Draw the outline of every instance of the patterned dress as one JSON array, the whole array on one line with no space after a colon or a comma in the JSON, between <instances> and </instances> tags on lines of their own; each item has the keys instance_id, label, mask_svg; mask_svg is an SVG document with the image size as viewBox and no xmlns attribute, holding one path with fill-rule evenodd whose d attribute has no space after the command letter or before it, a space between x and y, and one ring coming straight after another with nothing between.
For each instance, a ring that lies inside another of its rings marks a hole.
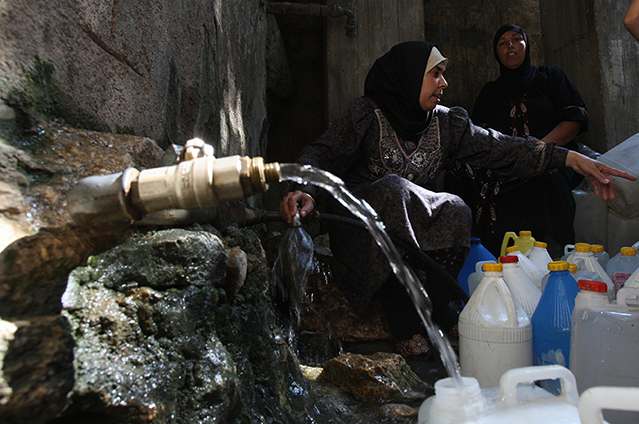
<instances>
[{"instance_id":1,"label":"patterned dress","mask_svg":"<svg viewBox=\"0 0 639 424\"><path fill-rule=\"evenodd\" d=\"M512 178L508 176L496 175L483 167L472 167L465 165L448 174L445 189L461 196L472 209L474 220L472 234L481 238L483 245L494 254L498 254L505 231L530 230L536 239L547 242L552 258L561 256L565 244L575 243L573 225L576 207L571 190L584 178L569 168L554 170L532 178ZM519 85L503 82L499 79L484 86L476 101L472 118L477 125L517 136L546 137L562 120L581 123L580 132L586 131L588 124L588 115L580 95L560 68L544 66L537 68L530 66L529 79ZM573 141L565 146L576 151L578 145Z\"/></svg>"},{"instance_id":2,"label":"patterned dress","mask_svg":"<svg viewBox=\"0 0 639 424\"><path fill-rule=\"evenodd\" d=\"M304 147L297 161L328 171L340 177L354 194L366 200L376 211L384 223L389 234L399 238L428 253L449 249L462 249L466 254L470 243L471 212L458 196L435 191L437 177L452 160L475 165L487 165L500 174L526 176L538 175L546 169L562 167L566 160L567 150L550 145L546 145L533 138L521 139L473 126L465 109L437 106L431 124L418 140L411 143L398 137L380 110L370 99L363 97L352 100L346 112L320 138ZM386 258L366 231L351 227L335 225L330 230L331 247L335 261L333 269L338 282L356 311L363 311L373 296L389 277L391 270ZM306 191L313 193L313 187L307 187ZM344 211L330 210L335 213L348 213Z\"/></svg>"}]
</instances>

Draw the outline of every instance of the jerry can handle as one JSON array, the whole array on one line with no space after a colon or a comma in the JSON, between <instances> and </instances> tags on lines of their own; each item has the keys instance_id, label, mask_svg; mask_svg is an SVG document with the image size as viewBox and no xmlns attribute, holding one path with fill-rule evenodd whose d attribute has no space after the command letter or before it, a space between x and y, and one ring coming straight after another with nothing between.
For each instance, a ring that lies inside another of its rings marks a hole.
<instances>
[{"instance_id":1,"label":"jerry can handle","mask_svg":"<svg viewBox=\"0 0 639 424\"><path fill-rule=\"evenodd\" d=\"M575 377L569 369L559 365L548 365L546 366L532 366L512 369L503 374L500 380L500 388L502 399L508 407L516 407L519 403L517 397L517 386L520 384L533 383L536 381L548 379L561 379L561 393L558 397L573 405L577 405L579 398Z\"/></svg>"},{"instance_id":2,"label":"jerry can handle","mask_svg":"<svg viewBox=\"0 0 639 424\"><path fill-rule=\"evenodd\" d=\"M639 411L639 404L636 399L639 399L639 388L635 387L623 387L598 386L590 388L583 392L578 402L578 412L582 424L604 424L602 409L606 409L630 411Z\"/></svg>"},{"instance_id":3,"label":"jerry can handle","mask_svg":"<svg viewBox=\"0 0 639 424\"><path fill-rule=\"evenodd\" d=\"M573 251L574 251L574 244L566 244L564 247L564 255L567 255Z\"/></svg>"},{"instance_id":4,"label":"jerry can handle","mask_svg":"<svg viewBox=\"0 0 639 424\"><path fill-rule=\"evenodd\" d=\"M504 256L506 255L505 251L508 246L509 241L512 239L513 241L518 237L516 233L511 231L505 233L502 244L500 252L500 256Z\"/></svg>"},{"instance_id":5,"label":"jerry can handle","mask_svg":"<svg viewBox=\"0 0 639 424\"><path fill-rule=\"evenodd\" d=\"M617 293L617 301L618 305L623 305L629 308L639 308L639 287L621 287ZM631 300L631 304L627 304L629 299Z\"/></svg>"}]
</instances>

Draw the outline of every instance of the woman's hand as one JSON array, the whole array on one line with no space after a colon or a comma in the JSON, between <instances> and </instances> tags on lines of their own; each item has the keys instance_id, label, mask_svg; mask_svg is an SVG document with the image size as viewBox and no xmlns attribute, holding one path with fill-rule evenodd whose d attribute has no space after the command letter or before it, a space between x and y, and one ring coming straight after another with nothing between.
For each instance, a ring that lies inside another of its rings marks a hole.
<instances>
[{"instance_id":1,"label":"woman's hand","mask_svg":"<svg viewBox=\"0 0 639 424\"><path fill-rule=\"evenodd\" d=\"M610 167L600 162L574 151L569 151L566 160L566 166L573 168L577 172L583 175L589 179L593 186L595 195L606 200L610 200L614 199L614 186L609 177L614 176L621 177L633 181L638 179L634 176Z\"/></svg>"},{"instance_id":2,"label":"woman's hand","mask_svg":"<svg viewBox=\"0 0 639 424\"><path fill-rule=\"evenodd\" d=\"M314 210L315 204L313 198L308 194L298 190L293 192L289 192L283 199L280 204L280 216L289 224L298 210L298 204L299 206L300 217L304 217Z\"/></svg>"}]
</instances>

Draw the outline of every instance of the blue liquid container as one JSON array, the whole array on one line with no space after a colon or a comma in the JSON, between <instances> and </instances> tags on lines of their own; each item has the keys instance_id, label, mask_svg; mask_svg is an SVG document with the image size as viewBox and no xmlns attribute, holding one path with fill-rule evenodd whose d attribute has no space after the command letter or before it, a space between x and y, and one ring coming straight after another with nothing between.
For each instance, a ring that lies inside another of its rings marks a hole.
<instances>
[{"instance_id":1,"label":"blue liquid container","mask_svg":"<svg viewBox=\"0 0 639 424\"><path fill-rule=\"evenodd\" d=\"M468 278L471 273L475 272L475 264L480 261L493 260L496 264L497 260L496 257L489 252L481 243L480 238L472 237L470 240L470 250L462 268L457 277L458 282L465 292L470 296Z\"/></svg>"},{"instance_id":2,"label":"blue liquid container","mask_svg":"<svg viewBox=\"0 0 639 424\"><path fill-rule=\"evenodd\" d=\"M550 272L548 280L531 320L533 329L533 346L534 352L533 365L549 365L556 364L569 368L569 363L571 328L571 319L578 290L577 283L569 271L569 264L564 261L555 261L548 264ZM541 387L556 395L561 392L560 382L556 380L545 380L540 382Z\"/></svg>"}]
</instances>

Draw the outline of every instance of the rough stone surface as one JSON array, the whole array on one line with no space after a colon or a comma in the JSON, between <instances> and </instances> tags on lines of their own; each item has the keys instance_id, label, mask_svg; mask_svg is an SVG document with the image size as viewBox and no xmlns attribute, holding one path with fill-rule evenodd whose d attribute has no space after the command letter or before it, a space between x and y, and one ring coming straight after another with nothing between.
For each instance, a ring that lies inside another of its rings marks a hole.
<instances>
[{"instance_id":1,"label":"rough stone surface","mask_svg":"<svg viewBox=\"0 0 639 424\"><path fill-rule=\"evenodd\" d=\"M390 401L396 402L407 399L421 399L425 398L429 390L425 383L418 378L410 369L407 363L400 355L389 353L380 352L372 355L343 354L327 362L320 376L332 382L362 401L372 403L386 403Z\"/></svg>"},{"instance_id":2,"label":"rough stone surface","mask_svg":"<svg viewBox=\"0 0 639 424\"><path fill-rule=\"evenodd\" d=\"M3 205L0 209L0 227L5 229L0 236L0 251L18 238L34 234L38 229L66 225L70 220L66 205L66 195L75 182L87 176L119 173L130 167L141 169L156 166L165 152L150 138L82 130L35 118L23 113L26 123L15 120L0 121L0 199Z\"/></svg>"},{"instance_id":3,"label":"rough stone surface","mask_svg":"<svg viewBox=\"0 0 639 424\"><path fill-rule=\"evenodd\" d=\"M46 100L43 108L77 126L116 133L121 132L154 138L164 148L171 143L182 144L195 135L214 145L217 157L235 154L264 155L267 125L265 116L267 18L264 1L200 0L185 3L163 0L158 2L65 0L57 2L38 0L33 2L3 2L0 14L0 94L22 92L29 100ZM31 84L35 70L44 68L51 90L44 92Z\"/></svg>"}]
</instances>

